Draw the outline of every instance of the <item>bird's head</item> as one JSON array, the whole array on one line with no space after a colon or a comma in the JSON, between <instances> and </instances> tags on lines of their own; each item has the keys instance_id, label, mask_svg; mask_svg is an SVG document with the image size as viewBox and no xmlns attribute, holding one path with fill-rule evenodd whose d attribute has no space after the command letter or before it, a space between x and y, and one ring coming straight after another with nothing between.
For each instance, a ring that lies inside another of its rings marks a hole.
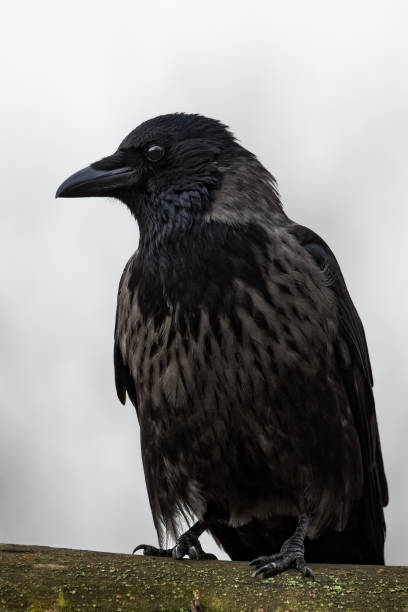
<instances>
[{"instance_id":1,"label":"bird's head","mask_svg":"<svg viewBox=\"0 0 408 612\"><path fill-rule=\"evenodd\" d=\"M252 208L260 205L262 199L269 200L269 207L279 202L272 177L259 163L253 155L240 146L226 126L218 121L194 114L177 113L160 116L142 123L125 138L116 152L75 173L62 183L56 193L56 197L67 197L107 196L117 198L126 204L138 221L142 233L168 234L170 230L188 228L196 220L209 219L213 216L240 218ZM256 192L262 188L269 191L262 196ZM241 206L232 200L241 198Z\"/></svg>"}]
</instances>

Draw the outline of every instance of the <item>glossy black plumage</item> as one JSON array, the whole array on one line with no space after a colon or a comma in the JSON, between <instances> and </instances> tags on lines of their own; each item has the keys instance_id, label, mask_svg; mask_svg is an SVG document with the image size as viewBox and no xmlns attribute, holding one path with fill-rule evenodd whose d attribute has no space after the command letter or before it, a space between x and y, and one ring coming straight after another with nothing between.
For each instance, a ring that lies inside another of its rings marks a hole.
<instances>
[{"instance_id":1,"label":"glossy black plumage","mask_svg":"<svg viewBox=\"0 0 408 612\"><path fill-rule=\"evenodd\" d=\"M283 211L273 179L253 155L240 146L222 124L198 115L166 115L144 123L127 137L115 154L91 166L108 174L99 193L92 183L89 195L106 195L107 180L112 180L110 194L124 201L136 218L140 228L140 247L128 262L119 287L114 353L116 386L122 404L127 394L136 408L140 424L143 462L153 517L160 541L164 532L177 537L179 517L197 517L233 559L247 559L277 551L294 530L298 517L307 516L306 558L311 562L382 563L385 528L382 508L388 500L372 391L372 376L363 327L349 295L336 259L326 244L314 232L291 221ZM158 145L166 152L155 161L149 159L148 150ZM75 180L69 180L69 192L58 195L75 196ZM82 172L79 196L87 195Z\"/></svg>"}]
</instances>

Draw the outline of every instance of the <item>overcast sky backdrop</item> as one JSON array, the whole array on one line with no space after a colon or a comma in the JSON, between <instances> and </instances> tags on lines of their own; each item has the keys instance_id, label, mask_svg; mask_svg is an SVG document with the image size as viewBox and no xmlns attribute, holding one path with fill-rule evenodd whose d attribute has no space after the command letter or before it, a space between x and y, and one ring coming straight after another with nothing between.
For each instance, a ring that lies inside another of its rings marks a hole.
<instances>
[{"instance_id":1,"label":"overcast sky backdrop","mask_svg":"<svg viewBox=\"0 0 408 612\"><path fill-rule=\"evenodd\" d=\"M174 111L197 112L223 120L277 178L288 216L316 230L335 251L366 329L375 379L375 392L391 501L386 513L388 523L387 562L394 564L408 563L407 502L408 430L407 275L408 56L407 3L396 1L192 1L38 2L11 1L2 3L1 44L1 175L0 244L1 268L0 299L0 491L0 541L128 552L139 542L156 543L141 466L138 422L132 405L121 406L114 390L112 350L117 287L122 270L138 242L138 228L126 208L110 199L54 200L55 189L70 173L114 151L124 136L144 119ZM205 541L206 549L216 551L215 545Z\"/></svg>"}]
</instances>

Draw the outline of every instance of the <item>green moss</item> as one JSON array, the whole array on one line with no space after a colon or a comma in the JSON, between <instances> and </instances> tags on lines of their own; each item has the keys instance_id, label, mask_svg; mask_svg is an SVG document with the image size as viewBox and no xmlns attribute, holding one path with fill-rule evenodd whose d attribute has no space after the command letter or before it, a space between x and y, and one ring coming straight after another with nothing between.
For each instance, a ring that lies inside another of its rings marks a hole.
<instances>
[{"instance_id":1,"label":"green moss","mask_svg":"<svg viewBox=\"0 0 408 612\"><path fill-rule=\"evenodd\" d=\"M188 612L195 591L199 591L200 600L206 612L253 612L262 608L265 612L306 612L336 610L374 612L388 610L408 610L408 569L395 567L353 566L330 566L314 565L316 581L307 580L293 571L264 581L252 578L250 569L246 563L215 561L198 562L186 560L158 559L146 557L38 547L18 547L2 546L0 550L0 610L29 610L33 612L57 611L114 610L118 612L136 610L163 610L167 612Z\"/></svg>"},{"instance_id":2,"label":"green moss","mask_svg":"<svg viewBox=\"0 0 408 612\"><path fill-rule=\"evenodd\" d=\"M67 606L67 605L66 601L64 597L63 591L61 589L58 591L58 595L56 604L57 608L59 608L61 609Z\"/></svg>"}]
</instances>

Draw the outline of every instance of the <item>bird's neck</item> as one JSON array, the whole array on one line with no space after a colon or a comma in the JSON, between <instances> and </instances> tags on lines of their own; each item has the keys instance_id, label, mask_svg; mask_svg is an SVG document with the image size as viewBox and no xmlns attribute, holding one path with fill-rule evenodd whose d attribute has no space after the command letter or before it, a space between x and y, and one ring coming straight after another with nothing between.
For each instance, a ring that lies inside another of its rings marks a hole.
<instances>
[{"instance_id":1,"label":"bird's neck","mask_svg":"<svg viewBox=\"0 0 408 612\"><path fill-rule=\"evenodd\" d=\"M206 215L209 220L220 221L231 225L253 223L260 224L261 226L286 224L287 218L282 207L275 179L254 156L244 149L241 155L237 157L224 174L218 189L214 195L209 209Z\"/></svg>"},{"instance_id":2,"label":"bird's neck","mask_svg":"<svg viewBox=\"0 0 408 612\"><path fill-rule=\"evenodd\" d=\"M194 180L190 179L187 184L181 184L158 191L142 209L137 218L140 231L140 251L153 256L189 241L189 235L200 233L207 223L219 222L234 226L243 224L276 225L286 224L287 218L282 208L274 178L255 157L243 149L243 153L223 168L221 163L203 176L197 176Z\"/></svg>"},{"instance_id":3,"label":"bird's neck","mask_svg":"<svg viewBox=\"0 0 408 612\"><path fill-rule=\"evenodd\" d=\"M209 208L211 196L211 189L214 184L197 181L186 187L174 187L161 191L144 209L138 220L140 235L139 251L145 255L158 257L163 250L167 250L180 244L203 223L205 213Z\"/></svg>"}]
</instances>

